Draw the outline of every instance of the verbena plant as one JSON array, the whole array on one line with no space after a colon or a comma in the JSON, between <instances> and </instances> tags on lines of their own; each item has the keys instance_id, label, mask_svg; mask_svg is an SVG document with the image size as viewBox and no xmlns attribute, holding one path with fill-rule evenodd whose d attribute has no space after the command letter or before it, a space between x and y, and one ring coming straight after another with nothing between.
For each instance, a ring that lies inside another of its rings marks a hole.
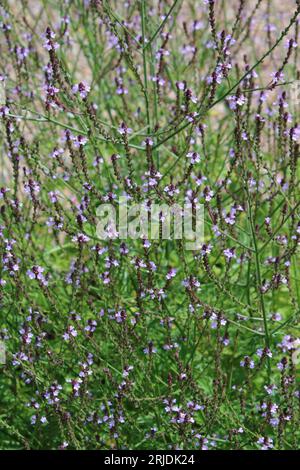
<instances>
[{"instance_id":1,"label":"verbena plant","mask_svg":"<svg viewBox=\"0 0 300 470\"><path fill-rule=\"evenodd\" d=\"M285 14L277 15L278 1L219 0L189 1L22 0L1 2L0 68L1 128L0 338L5 352L0 370L0 448L12 449L296 449L299 435L299 392L296 381L299 345L299 274L297 270L300 233L299 216L299 87L297 67L300 1L284 1ZM97 232L97 208L105 202L117 207L120 195L149 208L153 203L167 205L189 203L193 210L201 203L204 207L204 241L198 249L186 251L184 240L143 238L120 240L114 232L104 241Z\"/></svg>"}]
</instances>

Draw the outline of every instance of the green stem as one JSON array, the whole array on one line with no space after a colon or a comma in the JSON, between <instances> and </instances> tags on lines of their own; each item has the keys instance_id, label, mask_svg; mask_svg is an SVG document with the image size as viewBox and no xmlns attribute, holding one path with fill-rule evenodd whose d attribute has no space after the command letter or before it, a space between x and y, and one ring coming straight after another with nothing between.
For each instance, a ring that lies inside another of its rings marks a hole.
<instances>
[{"instance_id":1,"label":"green stem","mask_svg":"<svg viewBox=\"0 0 300 470\"><path fill-rule=\"evenodd\" d=\"M150 130L150 121L149 106L148 89L147 68L147 61L145 44L146 34L145 36L146 31L146 27L145 22L146 13L145 0L141 0L141 16L142 30L143 52L143 62L144 84L144 93L146 108L146 113L147 121L148 133Z\"/></svg>"},{"instance_id":2,"label":"green stem","mask_svg":"<svg viewBox=\"0 0 300 470\"><path fill-rule=\"evenodd\" d=\"M288 33L290 29L296 21L298 16L300 12L300 4L286 29L282 31L281 35L279 37L272 47L249 69L234 85L230 88L218 99L211 104L205 111L207 112L221 102L237 88L258 66L266 59L279 44L282 40ZM191 125L191 123L187 122L182 126L160 141L153 147L155 149ZM203 112L202 115L198 117L198 119L203 116Z\"/></svg>"},{"instance_id":3,"label":"green stem","mask_svg":"<svg viewBox=\"0 0 300 470\"><path fill-rule=\"evenodd\" d=\"M149 41L145 46L144 44L144 49L147 49L152 43L155 39L159 33L163 28L169 17L176 6L178 0L175 0L171 8L165 17L162 23L161 24L152 36Z\"/></svg>"},{"instance_id":4,"label":"green stem","mask_svg":"<svg viewBox=\"0 0 300 470\"><path fill-rule=\"evenodd\" d=\"M265 340L265 344L268 349L270 349L270 337L268 328L268 324L266 311L263 293L261 289L262 284L261 279L260 263L259 258L259 253L254 224L252 216L252 212L249 195L248 191L247 190L248 202L247 200L248 206L248 214L250 225L254 249L255 263L256 267L257 285L258 296L259 296L264 325ZM267 356L268 366L268 375L270 381L271 369L270 362L270 358Z\"/></svg>"}]
</instances>

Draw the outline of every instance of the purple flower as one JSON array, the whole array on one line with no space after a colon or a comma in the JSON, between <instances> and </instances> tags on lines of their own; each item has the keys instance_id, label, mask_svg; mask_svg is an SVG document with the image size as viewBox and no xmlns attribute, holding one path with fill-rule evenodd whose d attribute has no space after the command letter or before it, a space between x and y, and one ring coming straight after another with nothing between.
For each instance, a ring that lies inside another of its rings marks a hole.
<instances>
[{"instance_id":1,"label":"purple flower","mask_svg":"<svg viewBox=\"0 0 300 470\"><path fill-rule=\"evenodd\" d=\"M171 268L168 272L166 276L166 279L169 280L175 277L177 272L178 271L174 268Z\"/></svg>"},{"instance_id":2,"label":"purple flower","mask_svg":"<svg viewBox=\"0 0 300 470\"><path fill-rule=\"evenodd\" d=\"M192 276L190 276L190 277L183 280L182 283L183 286L189 289L193 289L196 288L196 289L200 288L200 283L198 279Z\"/></svg>"},{"instance_id":3,"label":"purple flower","mask_svg":"<svg viewBox=\"0 0 300 470\"><path fill-rule=\"evenodd\" d=\"M79 244L83 244L89 242L90 238L86 235L82 233L80 233L72 237L72 241L77 242Z\"/></svg>"},{"instance_id":4,"label":"purple flower","mask_svg":"<svg viewBox=\"0 0 300 470\"><path fill-rule=\"evenodd\" d=\"M244 359L240 361L240 366L243 367L251 369L254 369L255 365L254 361L248 356L244 356Z\"/></svg>"},{"instance_id":5,"label":"purple flower","mask_svg":"<svg viewBox=\"0 0 300 470\"><path fill-rule=\"evenodd\" d=\"M72 88L73 93L75 94L79 94L82 99L86 99L89 92L90 92L90 88L88 84L84 81L74 85Z\"/></svg>"},{"instance_id":6,"label":"purple flower","mask_svg":"<svg viewBox=\"0 0 300 470\"><path fill-rule=\"evenodd\" d=\"M40 188L41 190L39 183L31 179L29 179L27 183L26 181L24 184L24 189L25 193L29 194L29 195L31 199L40 192Z\"/></svg>"},{"instance_id":7,"label":"purple flower","mask_svg":"<svg viewBox=\"0 0 300 470\"><path fill-rule=\"evenodd\" d=\"M52 203L57 203L58 201L59 191L52 191L48 193L49 198Z\"/></svg>"},{"instance_id":8,"label":"purple flower","mask_svg":"<svg viewBox=\"0 0 300 470\"><path fill-rule=\"evenodd\" d=\"M272 318L272 320L278 322L276 321L281 321L282 319L282 318L281 314L276 312L277 313L272 314L271 320Z\"/></svg>"},{"instance_id":9,"label":"purple flower","mask_svg":"<svg viewBox=\"0 0 300 470\"><path fill-rule=\"evenodd\" d=\"M124 135L130 134L132 133L132 129L127 127L127 125L123 122L122 122L118 129L119 134Z\"/></svg>"},{"instance_id":10,"label":"purple flower","mask_svg":"<svg viewBox=\"0 0 300 470\"><path fill-rule=\"evenodd\" d=\"M69 327L68 325L67 331L63 334L63 338L65 341L69 341L71 338L72 337L76 337L78 334L76 329L71 325Z\"/></svg>"},{"instance_id":11,"label":"purple flower","mask_svg":"<svg viewBox=\"0 0 300 470\"><path fill-rule=\"evenodd\" d=\"M35 279L40 281L42 285L46 286L48 285L48 281L45 277L43 273L44 273L44 268L36 265L29 269L27 271L27 276L31 279Z\"/></svg>"},{"instance_id":12,"label":"purple flower","mask_svg":"<svg viewBox=\"0 0 300 470\"><path fill-rule=\"evenodd\" d=\"M200 155L196 152L189 152L186 156L189 160L190 158L190 163L193 165L199 162L200 162Z\"/></svg>"},{"instance_id":13,"label":"purple flower","mask_svg":"<svg viewBox=\"0 0 300 470\"><path fill-rule=\"evenodd\" d=\"M257 348L256 355L260 358L267 356L270 358L272 358L272 353L269 348L261 349L262 348L258 349Z\"/></svg>"},{"instance_id":14,"label":"purple flower","mask_svg":"<svg viewBox=\"0 0 300 470\"><path fill-rule=\"evenodd\" d=\"M296 350L299 347L300 343L300 338L293 338L293 337L289 335L285 335L281 343L278 344L278 347L284 352Z\"/></svg>"},{"instance_id":15,"label":"purple flower","mask_svg":"<svg viewBox=\"0 0 300 470\"><path fill-rule=\"evenodd\" d=\"M157 349L153 346L153 342L151 340L148 344L148 347L144 348L143 350L144 354L149 355L151 355L157 353Z\"/></svg>"},{"instance_id":16,"label":"purple flower","mask_svg":"<svg viewBox=\"0 0 300 470\"><path fill-rule=\"evenodd\" d=\"M2 187L0 190L0 199L2 199L5 194L11 190L8 188Z\"/></svg>"},{"instance_id":17,"label":"purple flower","mask_svg":"<svg viewBox=\"0 0 300 470\"><path fill-rule=\"evenodd\" d=\"M85 145L86 144L88 140L85 136L79 135L75 137L73 137L72 141L73 139L74 146L78 148Z\"/></svg>"},{"instance_id":18,"label":"purple flower","mask_svg":"<svg viewBox=\"0 0 300 470\"><path fill-rule=\"evenodd\" d=\"M235 252L235 248L227 248L229 249L225 249L223 252L225 256L228 261L234 258L236 258Z\"/></svg>"},{"instance_id":19,"label":"purple flower","mask_svg":"<svg viewBox=\"0 0 300 470\"><path fill-rule=\"evenodd\" d=\"M43 45L44 48L49 51L54 51L58 49L59 48L59 44L58 43L53 41L53 40L56 36L54 32L48 27L46 30L46 31L42 36L42 38L45 38L45 41Z\"/></svg>"},{"instance_id":20,"label":"purple flower","mask_svg":"<svg viewBox=\"0 0 300 470\"><path fill-rule=\"evenodd\" d=\"M257 440L257 444L260 445L262 451L263 450L270 450L274 447L273 443L273 439L271 438L265 437L261 437Z\"/></svg>"}]
</instances>

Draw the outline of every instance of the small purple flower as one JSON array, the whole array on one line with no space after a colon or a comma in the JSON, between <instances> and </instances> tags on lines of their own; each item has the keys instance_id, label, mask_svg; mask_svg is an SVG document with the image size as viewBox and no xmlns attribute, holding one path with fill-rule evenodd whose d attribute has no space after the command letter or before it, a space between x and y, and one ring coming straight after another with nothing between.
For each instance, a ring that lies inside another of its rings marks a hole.
<instances>
[{"instance_id":1,"label":"small purple flower","mask_svg":"<svg viewBox=\"0 0 300 470\"><path fill-rule=\"evenodd\" d=\"M223 252L227 260L229 261L234 258L236 257L235 252L235 248L227 248L229 249L225 249Z\"/></svg>"},{"instance_id":2,"label":"small purple flower","mask_svg":"<svg viewBox=\"0 0 300 470\"><path fill-rule=\"evenodd\" d=\"M196 152L189 152L186 156L186 157L191 160L190 161L191 165L193 165L199 162L200 162L200 155Z\"/></svg>"},{"instance_id":3,"label":"small purple flower","mask_svg":"<svg viewBox=\"0 0 300 470\"><path fill-rule=\"evenodd\" d=\"M72 241L77 242L79 244L83 244L89 242L90 238L86 235L82 233L80 233L72 237Z\"/></svg>"},{"instance_id":4,"label":"small purple flower","mask_svg":"<svg viewBox=\"0 0 300 470\"><path fill-rule=\"evenodd\" d=\"M257 444L260 445L262 451L263 450L270 450L274 447L273 443L273 439L271 438L265 437L261 437L257 440Z\"/></svg>"},{"instance_id":5,"label":"small purple flower","mask_svg":"<svg viewBox=\"0 0 300 470\"><path fill-rule=\"evenodd\" d=\"M168 272L166 276L166 279L169 280L175 277L177 272L177 269L173 268L171 268Z\"/></svg>"},{"instance_id":6,"label":"small purple flower","mask_svg":"<svg viewBox=\"0 0 300 470\"><path fill-rule=\"evenodd\" d=\"M257 348L256 355L260 358L264 357L266 356L270 358L272 358L272 353L270 349L268 348L263 349L259 348L258 350Z\"/></svg>"},{"instance_id":7,"label":"small purple flower","mask_svg":"<svg viewBox=\"0 0 300 470\"><path fill-rule=\"evenodd\" d=\"M69 326L68 326L67 330L62 336L65 341L69 341L71 338L71 337L75 338L78 334L76 329L71 325Z\"/></svg>"},{"instance_id":8,"label":"small purple flower","mask_svg":"<svg viewBox=\"0 0 300 470\"><path fill-rule=\"evenodd\" d=\"M142 143L142 145L148 147L146 146L151 147L155 144L154 143L153 140L150 138L146 138Z\"/></svg>"},{"instance_id":9,"label":"small purple flower","mask_svg":"<svg viewBox=\"0 0 300 470\"><path fill-rule=\"evenodd\" d=\"M243 367L251 369L254 369L255 365L254 361L248 356L244 356L244 359L240 361L240 366Z\"/></svg>"},{"instance_id":10,"label":"small purple flower","mask_svg":"<svg viewBox=\"0 0 300 470\"><path fill-rule=\"evenodd\" d=\"M300 338L293 338L293 337L289 335L285 335L281 343L278 344L278 347L284 352L296 350L299 347L300 343Z\"/></svg>"},{"instance_id":11,"label":"small purple flower","mask_svg":"<svg viewBox=\"0 0 300 470\"><path fill-rule=\"evenodd\" d=\"M164 192L165 192L171 197L172 197L176 194L179 194L180 191L175 185L171 184L169 185L168 185L164 188Z\"/></svg>"},{"instance_id":12,"label":"small purple flower","mask_svg":"<svg viewBox=\"0 0 300 470\"><path fill-rule=\"evenodd\" d=\"M196 289L200 288L200 283L198 279L192 276L190 276L190 277L183 280L182 283L183 286L189 289Z\"/></svg>"},{"instance_id":13,"label":"small purple flower","mask_svg":"<svg viewBox=\"0 0 300 470\"><path fill-rule=\"evenodd\" d=\"M85 145L86 144L88 140L85 136L79 135L75 137L73 137L72 141L73 139L74 146L78 148Z\"/></svg>"},{"instance_id":14,"label":"small purple flower","mask_svg":"<svg viewBox=\"0 0 300 470\"><path fill-rule=\"evenodd\" d=\"M277 313L273 313L271 319L273 320L271 321L275 321L278 322L282 320L282 317L280 313L276 312Z\"/></svg>"},{"instance_id":15,"label":"small purple flower","mask_svg":"<svg viewBox=\"0 0 300 470\"><path fill-rule=\"evenodd\" d=\"M2 199L5 194L11 190L8 188L2 187L0 190L0 199Z\"/></svg>"},{"instance_id":16,"label":"small purple flower","mask_svg":"<svg viewBox=\"0 0 300 470\"><path fill-rule=\"evenodd\" d=\"M148 344L148 347L144 348L143 350L144 354L149 355L151 355L157 353L157 349L153 346L153 342L151 340Z\"/></svg>"},{"instance_id":17,"label":"small purple flower","mask_svg":"<svg viewBox=\"0 0 300 470\"><path fill-rule=\"evenodd\" d=\"M54 51L58 49L59 48L59 44L53 40L56 36L54 32L48 27L46 30L46 31L42 36L45 40L44 44L43 45L44 48L49 51Z\"/></svg>"},{"instance_id":18,"label":"small purple flower","mask_svg":"<svg viewBox=\"0 0 300 470\"><path fill-rule=\"evenodd\" d=\"M127 127L127 125L123 122L122 122L118 129L119 134L124 135L130 134L132 133L132 129Z\"/></svg>"},{"instance_id":19,"label":"small purple flower","mask_svg":"<svg viewBox=\"0 0 300 470\"><path fill-rule=\"evenodd\" d=\"M84 81L74 85L72 88L72 92L75 94L79 94L82 99L86 99L88 94L90 91L90 86Z\"/></svg>"},{"instance_id":20,"label":"small purple flower","mask_svg":"<svg viewBox=\"0 0 300 470\"><path fill-rule=\"evenodd\" d=\"M27 183L26 181L24 184L24 189L25 193L27 193L31 199L35 197L40 191L41 188L40 187L39 183L31 179L29 179Z\"/></svg>"},{"instance_id":21,"label":"small purple flower","mask_svg":"<svg viewBox=\"0 0 300 470\"><path fill-rule=\"evenodd\" d=\"M48 193L49 198L52 203L57 203L58 201L59 191L52 191Z\"/></svg>"},{"instance_id":22,"label":"small purple flower","mask_svg":"<svg viewBox=\"0 0 300 470\"><path fill-rule=\"evenodd\" d=\"M43 273L44 273L44 268L36 265L31 268L32 269L27 270L27 275L31 280L35 279L40 281L42 285L46 286L48 285L48 281L45 277Z\"/></svg>"}]
</instances>

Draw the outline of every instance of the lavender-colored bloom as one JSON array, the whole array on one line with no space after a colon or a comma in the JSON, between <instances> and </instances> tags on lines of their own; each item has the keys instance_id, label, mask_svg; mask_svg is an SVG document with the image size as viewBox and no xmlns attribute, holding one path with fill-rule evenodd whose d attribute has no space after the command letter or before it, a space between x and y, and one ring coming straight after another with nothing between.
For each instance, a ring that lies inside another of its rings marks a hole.
<instances>
[{"instance_id":1,"label":"lavender-colored bloom","mask_svg":"<svg viewBox=\"0 0 300 470\"><path fill-rule=\"evenodd\" d=\"M90 88L88 84L85 82L80 82L77 84L73 85L72 90L74 94L79 94L82 99L86 99L89 92L90 92Z\"/></svg>"},{"instance_id":2,"label":"lavender-colored bloom","mask_svg":"<svg viewBox=\"0 0 300 470\"><path fill-rule=\"evenodd\" d=\"M251 369L253 369L255 368L255 364L253 360L248 356L244 356L244 359L240 361L240 366L243 367Z\"/></svg>"},{"instance_id":3,"label":"lavender-colored bloom","mask_svg":"<svg viewBox=\"0 0 300 470\"><path fill-rule=\"evenodd\" d=\"M144 354L152 356L150 355L157 353L157 350L153 345L152 341L149 342L147 347L143 349Z\"/></svg>"},{"instance_id":4,"label":"lavender-colored bloom","mask_svg":"<svg viewBox=\"0 0 300 470\"><path fill-rule=\"evenodd\" d=\"M294 338L290 335L285 335L282 341L282 342L278 344L278 347L284 352L296 350L299 347L300 343L300 338Z\"/></svg>"},{"instance_id":5,"label":"lavender-colored bloom","mask_svg":"<svg viewBox=\"0 0 300 470\"><path fill-rule=\"evenodd\" d=\"M124 135L130 134L132 133L132 129L127 127L127 125L123 122L122 122L118 129L119 134Z\"/></svg>"},{"instance_id":6,"label":"lavender-colored bloom","mask_svg":"<svg viewBox=\"0 0 300 470\"><path fill-rule=\"evenodd\" d=\"M273 439L271 438L265 437L261 437L257 440L257 444L260 446L261 450L270 450L274 447L273 443Z\"/></svg>"},{"instance_id":7,"label":"lavender-colored bloom","mask_svg":"<svg viewBox=\"0 0 300 470\"><path fill-rule=\"evenodd\" d=\"M80 233L72 237L72 241L77 242L79 244L84 244L88 242L89 242L90 238L86 235L82 233Z\"/></svg>"},{"instance_id":8,"label":"lavender-colored bloom","mask_svg":"<svg viewBox=\"0 0 300 470\"><path fill-rule=\"evenodd\" d=\"M200 162L200 155L196 152L190 152L185 156L191 161L189 162L193 165L199 162Z\"/></svg>"},{"instance_id":9,"label":"lavender-colored bloom","mask_svg":"<svg viewBox=\"0 0 300 470\"><path fill-rule=\"evenodd\" d=\"M48 285L48 281L44 275L44 268L40 266L36 265L29 269L27 271L27 275L31 280L35 279L41 282L42 285L46 286Z\"/></svg>"},{"instance_id":10,"label":"lavender-colored bloom","mask_svg":"<svg viewBox=\"0 0 300 470\"><path fill-rule=\"evenodd\" d=\"M171 268L168 272L166 276L166 279L169 280L175 277L177 272L178 271L174 268Z\"/></svg>"},{"instance_id":11,"label":"lavender-colored bloom","mask_svg":"<svg viewBox=\"0 0 300 470\"><path fill-rule=\"evenodd\" d=\"M225 249L223 252L225 256L228 261L236 257L235 252L235 248L227 248L229 249Z\"/></svg>"},{"instance_id":12,"label":"lavender-colored bloom","mask_svg":"<svg viewBox=\"0 0 300 470\"><path fill-rule=\"evenodd\" d=\"M271 320L272 318L272 320L278 322L276 321L281 321L282 319L282 317L280 313L276 312L277 313L272 314Z\"/></svg>"}]
</instances>

